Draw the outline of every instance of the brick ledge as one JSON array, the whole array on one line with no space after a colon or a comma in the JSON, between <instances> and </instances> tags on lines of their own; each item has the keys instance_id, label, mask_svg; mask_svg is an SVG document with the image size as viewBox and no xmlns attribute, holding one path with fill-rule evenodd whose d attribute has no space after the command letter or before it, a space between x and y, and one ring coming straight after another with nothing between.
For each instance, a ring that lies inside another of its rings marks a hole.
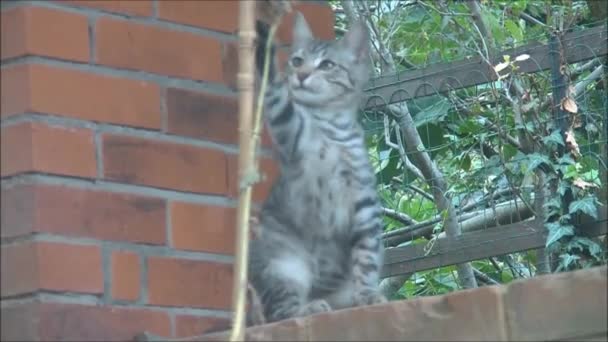
<instances>
[{"instance_id":1,"label":"brick ledge","mask_svg":"<svg viewBox=\"0 0 608 342\"><path fill-rule=\"evenodd\" d=\"M538 340L551 341L572 340L608 341L607 266L602 266L589 269L542 276L513 282L507 285L482 287L477 289L459 291L446 295L391 302L386 304L342 310L248 328L246 334L246 341L467 341L515 341ZM218 332L190 339L198 341L228 341L229 332Z\"/></svg>"}]
</instances>

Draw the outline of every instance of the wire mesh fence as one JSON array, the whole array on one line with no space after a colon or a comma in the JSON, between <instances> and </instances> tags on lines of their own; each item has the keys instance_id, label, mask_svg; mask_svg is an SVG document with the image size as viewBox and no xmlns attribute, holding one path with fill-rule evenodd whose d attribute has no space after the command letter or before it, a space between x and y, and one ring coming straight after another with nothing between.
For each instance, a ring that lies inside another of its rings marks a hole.
<instances>
[{"instance_id":1,"label":"wire mesh fence","mask_svg":"<svg viewBox=\"0 0 608 342\"><path fill-rule=\"evenodd\" d=\"M509 253L544 248L548 237L546 226L553 214L546 209L556 201L566 206L574 200L572 192L583 191L594 196L600 204L596 215L577 215L569 218L581 235L591 238L606 234L606 204L608 109L606 72L607 38L604 24L495 53L491 56L481 56L382 77L372 81L366 95L363 117L370 148L370 154L377 171L380 194L384 203L387 228L383 237L388 248L384 277L475 260L505 255ZM459 229L466 235L453 239L441 239L448 213L436 206L435 180L421 172L415 157L418 153L427 153L448 187L442 193L453 209ZM406 146L402 119L409 111L424 146ZM569 177L576 190L566 190L564 180Z\"/></svg>"}]
</instances>

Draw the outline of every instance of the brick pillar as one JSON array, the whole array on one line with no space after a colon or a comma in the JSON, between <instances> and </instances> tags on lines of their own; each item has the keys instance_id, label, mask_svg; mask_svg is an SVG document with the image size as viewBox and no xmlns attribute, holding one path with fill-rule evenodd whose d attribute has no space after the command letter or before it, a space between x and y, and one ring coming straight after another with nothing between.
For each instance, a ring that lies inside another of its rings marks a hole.
<instances>
[{"instance_id":1,"label":"brick pillar","mask_svg":"<svg viewBox=\"0 0 608 342\"><path fill-rule=\"evenodd\" d=\"M171 337L195 335L229 318L235 221L238 107L236 94L238 2L234 1L52 1L2 2L1 23L1 193L1 252L2 340L125 340L144 330ZM325 38L333 37L333 15L325 3L309 2L298 6L310 20L315 31ZM254 198L258 203L267 195L269 182L277 172L273 160L264 158L261 165L270 180L255 187ZM289 41L291 17L286 18L279 36ZM270 146L266 136L264 146Z\"/></svg>"}]
</instances>

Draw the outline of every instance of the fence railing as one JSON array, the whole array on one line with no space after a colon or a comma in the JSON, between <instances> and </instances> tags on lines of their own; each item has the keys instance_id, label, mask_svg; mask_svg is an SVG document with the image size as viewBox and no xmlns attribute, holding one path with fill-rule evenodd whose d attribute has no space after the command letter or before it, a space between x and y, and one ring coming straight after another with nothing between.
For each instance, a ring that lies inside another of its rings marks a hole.
<instances>
[{"instance_id":1,"label":"fence railing","mask_svg":"<svg viewBox=\"0 0 608 342\"><path fill-rule=\"evenodd\" d=\"M608 55L608 37L606 24L592 28L568 33L559 39L561 45L559 49L550 44L535 43L495 53L490 65L480 57L470 58L460 61L435 65L419 70L408 71L375 79L367 90L366 110L381 110L383 106L395 103L433 95L441 95L449 91L489 83L497 80L497 75L492 66L502 61L503 55L517 56L527 53L530 57L518 64L519 71L525 73L534 73L555 68L556 59L568 64L576 63ZM531 218L523 221L520 217L520 222L501 225L496 222L496 227L467 232L455 238L436 238L426 242L387 249L382 277L387 277L415 272L544 247L546 242L548 233L543 223ZM606 235L608 224L605 205L599 209L598 220L588 220L576 226L583 236L590 237ZM432 226L414 228L432 231ZM402 229L405 234L411 233L409 227ZM608 121L608 113L606 113L603 121ZM399 234L392 234L389 238L395 238Z\"/></svg>"},{"instance_id":2,"label":"fence railing","mask_svg":"<svg viewBox=\"0 0 608 342\"><path fill-rule=\"evenodd\" d=\"M364 109L370 109L406 100L439 94L448 90L454 90L487 83L494 81L498 78L492 67L483 61L481 57L472 57L459 61L437 64L418 70L406 71L374 79L366 90L368 97ZM606 24L585 30L567 33L562 38L565 62L570 63L575 63L603 56L608 54L608 37ZM524 54L529 54L530 58L518 64L520 72L531 73L549 69L551 65L551 49L549 44L539 43L532 43L518 48L505 50L495 54L490 62L495 65L502 61L503 55L516 56Z\"/></svg>"}]
</instances>

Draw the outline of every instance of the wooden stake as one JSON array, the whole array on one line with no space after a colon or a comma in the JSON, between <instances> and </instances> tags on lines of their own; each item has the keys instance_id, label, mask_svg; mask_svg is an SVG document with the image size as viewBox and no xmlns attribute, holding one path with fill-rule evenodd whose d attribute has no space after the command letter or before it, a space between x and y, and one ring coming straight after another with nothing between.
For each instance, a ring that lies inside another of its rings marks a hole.
<instances>
[{"instance_id":1,"label":"wooden stake","mask_svg":"<svg viewBox=\"0 0 608 342\"><path fill-rule=\"evenodd\" d=\"M254 42L256 34L255 29L255 1L240 1L239 6L239 71L237 75L237 82L239 93L239 157L238 161L239 189L236 242L232 299L233 313L233 322L230 341L244 341L246 295L247 291L247 266L249 231L249 219L251 202L252 182L245 182L254 172L254 150L251 146L253 106L254 102Z\"/></svg>"}]
</instances>

